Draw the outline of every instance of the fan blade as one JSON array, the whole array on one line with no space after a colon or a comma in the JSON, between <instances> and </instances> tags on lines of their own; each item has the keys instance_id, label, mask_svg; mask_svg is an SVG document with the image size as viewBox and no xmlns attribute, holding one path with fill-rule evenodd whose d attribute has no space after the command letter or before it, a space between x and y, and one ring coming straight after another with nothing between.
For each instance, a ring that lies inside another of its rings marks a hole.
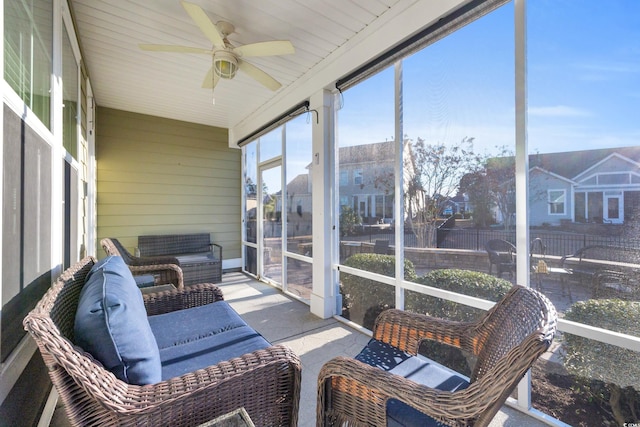
<instances>
[{"instance_id":1,"label":"fan blade","mask_svg":"<svg viewBox=\"0 0 640 427\"><path fill-rule=\"evenodd\" d=\"M212 66L207 73L204 79L202 84L202 88L209 89L214 89L217 84L220 78L219 77L213 70Z\"/></svg>"},{"instance_id":2,"label":"fan blade","mask_svg":"<svg viewBox=\"0 0 640 427\"><path fill-rule=\"evenodd\" d=\"M174 45L147 44L139 44L139 48L146 51L169 52L185 53L208 54L213 54L212 50L200 48L184 46Z\"/></svg>"},{"instance_id":3,"label":"fan blade","mask_svg":"<svg viewBox=\"0 0 640 427\"><path fill-rule=\"evenodd\" d=\"M212 43L214 46L221 47L226 47L222 36L215 25L201 7L195 4L183 1L181 4L193 20L205 35Z\"/></svg>"},{"instance_id":4,"label":"fan blade","mask_svg":"<svg viewBox=\"0 0 640 427\"><path fill-rule=\"evenodd\" d=\"M295 54L295 49L291 42L287 40L280 41L269 41L250 44L245 45L234 48L233 50L240 55L246 57L272 56L279 55Z\"/></svg>"},{"instance_id":5,"label":"fan blade","mask_svg":"<svg viewBox=\"0 0 640 427\"><path fill-rule=\"evenodd\" d=\"M275 91L281 87L281 84L268 74L257 67L245 61L239 60L239 69L244 72L257 81L262 84L270 90Z\"/></svg>"}]
</instances>

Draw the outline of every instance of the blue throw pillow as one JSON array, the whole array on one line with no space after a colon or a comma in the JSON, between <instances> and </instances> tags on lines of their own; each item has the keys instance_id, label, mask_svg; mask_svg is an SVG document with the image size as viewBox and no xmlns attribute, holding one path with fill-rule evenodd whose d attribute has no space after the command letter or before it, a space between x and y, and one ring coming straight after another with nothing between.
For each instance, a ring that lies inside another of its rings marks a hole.
<instances>
[{"instance_id":1,"label":"blue throw pillow","mask_svg":"<svg viewBox=\"0 0 640 427\"><path fill-rule=\"evenodd\" d=\"M158 346L150 327L141 293L129 269L120 256L110 256L95 264L87 277L86 282L81 292L74 327L76 344L91 354L118 378L131 384L141 385L155 383L161 381L162 371Z\"/></svg>"}]
</instances>

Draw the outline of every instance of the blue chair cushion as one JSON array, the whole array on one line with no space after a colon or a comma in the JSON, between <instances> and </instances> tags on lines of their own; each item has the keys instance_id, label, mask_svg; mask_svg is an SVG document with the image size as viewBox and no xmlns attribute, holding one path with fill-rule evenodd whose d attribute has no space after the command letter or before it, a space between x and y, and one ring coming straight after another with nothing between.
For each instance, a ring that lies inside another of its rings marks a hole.
<instances>
[{"instance_id":1,"label":"blue chair cushion","mask_svg":"<svg viewBox=\"0 0 640 427\"><path fill-rule=\"evenodd\" d=\"M449 391L457 391L467 388L469 384L468 380L458 373L423 356L412 356L386 343L371 338L366 347L354 358L364 363L403 377L431 388ZM387 422L389 427L411 426L432 427L444 426L432 418L396 399L389 399L387 405Z\"/></svg>"},{"instance_id":2,"label":"blue chair cushion","mask_svg":"<svg viewBox=\"0 0 640 427\"><path fill-rule=\"evenodd\" d=\"M74 325L75 343L91 354L118 378L131 384L142 385L160 382L162 371L158 346L149 324L142 296L128 267L120 256L109 256L94 265L87 277L86 282L81 292Z\"/></svg>"},{"instance_id":3,"label":"blue chair cushion","mask_svg":"<svg viewBox=\"0 0 640 427\"><path fill-rule=\"evenodd\" d=\"M158 342L162 367L162 379L166 380L216 364L226 360L269 347L270 343L246 324L227 302L220 301L211 304L149 317L149 322Z\"/></svg>"}]
</instances>

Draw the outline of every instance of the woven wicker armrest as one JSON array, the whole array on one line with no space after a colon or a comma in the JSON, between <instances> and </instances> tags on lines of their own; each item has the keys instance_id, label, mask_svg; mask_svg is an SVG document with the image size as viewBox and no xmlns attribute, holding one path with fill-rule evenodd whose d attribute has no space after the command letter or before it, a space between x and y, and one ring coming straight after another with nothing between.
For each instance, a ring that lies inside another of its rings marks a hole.
<instances>
[{"instance_id":1,"label":"woven wicker armrest","mask_svg":"<svg viewBox=\"0 0 640 427\"><path fill-rule=\"evenodd\" d=\"M155 276L155 285L161 285L171 283L178 289L182 289L184 286L184 281L182 269L177 264L161 264L157 265L145 265L133 266L135 265L128 266L134 275L145 274L149 274Z\"/></svg>"},{"instance_id":2,"label":"woven wicker armrest","mask_svg":"<svg viewBox=\"0 0 640 427\"><path fill-rule=\"evenodd\" d=\"M378 340L389 344L412 355L416 355L421 341L426 340L432 340L448 344L455 347L467 349L467 334L473 323L457 322L404 311L390 308L379 315L374 326L373 337Z\"/></svg>"},{"instance_id":3,"label":"woven wicker armrest","mask_svg":"<svg viewBox=\"0 0 640 427\"><path fill-rule=\"evenodd\" d=\"M205 283L191 286L181 289L170 290L156 293L143 294L143 298L148 315L155 315L204 305L223 300L223 294L220 288L213 284Z\"/></svg>"}]
</instances>

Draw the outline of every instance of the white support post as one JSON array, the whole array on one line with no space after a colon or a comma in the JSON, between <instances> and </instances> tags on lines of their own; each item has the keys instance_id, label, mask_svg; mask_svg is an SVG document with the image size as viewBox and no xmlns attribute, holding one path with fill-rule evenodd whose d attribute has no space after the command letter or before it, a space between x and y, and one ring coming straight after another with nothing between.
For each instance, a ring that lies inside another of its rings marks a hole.
<instances>
[{"instance_id":1,"label":"white support post","mask_svg":"<svg viewBox=\"0 0 640 427\"><path fill-rule=\"evenodd\" d=\"M329 91L323 90L313 95L310 99L310 108L313 122L312 131L312 194L313 212L312 225L313 259L313 278L311 298L311 312L315 315L322 318L328 318L336 313L337 287L337 272L331 268L334 263L337 230L338 226L334 218L334 195L332 190L335 179L335 165L334 158L335 136L333 100L333 96Z\"/></svg>"},{"instance_id":2,"label":"white support post","mask_svg":"<svg viewBox=\"0 0 640 427\"><path fill-rule=\"evenodd\" d=\"M404 186L404 144L403 121L403 74L402 61L398 61L395 65L395 171L395 195L394 199L395 233L395 259L396 257L395 269L396 283L400 284L404 277ZM405 299L405 292L402 286L397 285L395 292L395 308L404 309Z\"/></svg>"},{"instance_id":3,"label":"white support post","mask_svg":"<svg viewBox=\"0 0 640 427\"><path fill-rule=\"evenodd\" d=\"M516 110L515 121L515 138L516 144L515 153L516 193L516 240L517 256L516 261L517 268L516 278L518 283L529 287L529 236L528 189L529 185L528 168L527 120L526 61L526 0L515 0L515 10L514 14L515 28L515 101ZM531 406L531 375L529 371L518 385L518 397L517 402L518 406L528 410Z\"/></svg>"}]
</instances>

